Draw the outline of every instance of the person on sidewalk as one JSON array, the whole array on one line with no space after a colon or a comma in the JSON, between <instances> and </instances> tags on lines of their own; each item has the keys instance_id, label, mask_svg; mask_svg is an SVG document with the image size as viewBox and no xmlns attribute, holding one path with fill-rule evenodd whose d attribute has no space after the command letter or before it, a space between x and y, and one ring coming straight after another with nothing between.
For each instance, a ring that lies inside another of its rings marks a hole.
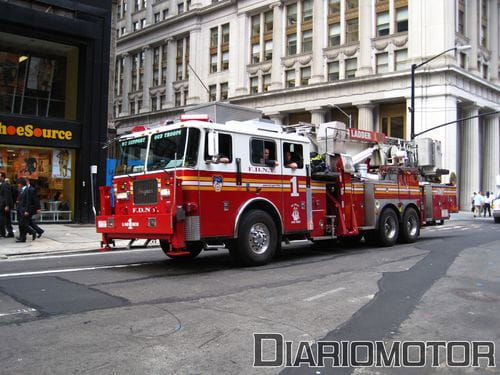
<instances>
[{"instance_id":1,"label":"person on sidewalk","mask_svg":"<svg viewBox=\"0 0 500 375\"><path fill-rule=\"evenodd\" d=\"M474 212L475 208L474 200L477 194L478 193L474 192L471 199L471 212L475 213Z\"/></svg>"},{"instance_id":2,"label":"person on sidewalk","mask_svg":"<svg viewBox=\"0 0 500 375\"><path fill-rule=\"evenodd\" d=\"M26 235L29 233L34 241L36 238L36 232L29 226L30 219L33 214L36 210L34 205L32 203L31 192L27 185L26 179L22 178L18 178L17 183L19 188L19 192L17 205L17 209L19 229L19 236L16 240L16 242L26 242Z\"/></svg>"},{"instance_id":3,"label":"person on sidewalk","mask_svg":"<svg viewBox=\"0 0 500 375\"><path fill-rule=\"evenodd\" d=\"M487 210L490 218L491 216L491 206L493 202L494 198L494 195L488 191L487 193L486 191L486 195L484 199L483 213L483 217L486 217L486 212Z\"/></svg>"},{"instance_id":4,"label":"person on sidewalk","mask_svg":"<svg viewBox=\"0 0 500 375\"><path fill-rule=\"evenodd\" d=\"M480 218L481 214L482 206L484 200L482 195L480 191L479 193L476 194L473 199L474 209L474 218L476 217L476 213Z\"/></svg>"},{"instance_id":5,"label":"person on sidewalk","mask_svg":"<svg viewBox=\"0 0 500 375\"><path fill-rule=\"evenodd\" d=\"M6 176L2 171L0 174L0 237L14 237L13 230L10 219L11 211L13 208L13 204L10 184L5 180Z\"/></svg>"},{"instance_id":6,"label":"person on sidewalk","mask_svg":"<svg viewBox=\"0 0 500 375\"><path fill-rule=\"evenodd\" d=\"M35 189L30 183L29 179L26 179L28 188L29 188L30 192L30 197L32 206L35 208L35 212L32 215L39 214L41 210L41 205ZM34 221L33 216L31 216L29 222L29 226L37 233L37 237L40 238L44 232L44 230L38 226L36 222Z\"/></svg>"}]
</instances>

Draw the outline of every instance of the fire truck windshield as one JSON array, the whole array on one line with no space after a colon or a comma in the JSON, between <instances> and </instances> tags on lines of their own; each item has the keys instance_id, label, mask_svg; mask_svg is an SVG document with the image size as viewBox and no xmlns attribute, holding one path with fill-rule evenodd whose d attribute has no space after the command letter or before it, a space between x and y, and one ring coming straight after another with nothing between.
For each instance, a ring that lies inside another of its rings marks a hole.
<instances>
[{"instance_id":1,"label":"fire truck windshield","mask_svg":"<svg viewBox=\"0 0 500 375\"><path fill-rule=\"evenodd\" d=\"M147 167L148 171L155 170L168 169L183 166L192 166L196 165L199 144L200 132L197 128L182 128L168 131L152 135L151 143L149 153Z\"/></svg>"},{"instance_id":2,"label":"fire truck windshield","mask_svg":"<svg viewBox=\"0 0 500 375\"><path fill-rule=\"evenodd\" d=\"M118 142L118 152L117 163L115 171L115 175L118 175L132 173L139 173L144 171L147 150L148 136L144 136L139 138L129 139Z\"/></svg>"}]
</instances>

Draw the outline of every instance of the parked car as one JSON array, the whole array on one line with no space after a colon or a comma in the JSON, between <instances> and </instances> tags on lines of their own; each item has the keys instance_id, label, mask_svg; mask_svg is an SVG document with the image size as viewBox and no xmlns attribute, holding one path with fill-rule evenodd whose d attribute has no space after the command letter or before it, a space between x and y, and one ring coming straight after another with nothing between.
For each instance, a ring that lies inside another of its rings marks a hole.
<instances>
[{"instance_id":1,"label":"parked car","mask_svg":"<svg viewBox=\"0 0 500 375\"><path fill-rule=\"evenodd\" d=\"M493 215L495 223L500 223L500 195L496 197L498 198L494 200L492 205Z\"/></svg>"}]
</instances>

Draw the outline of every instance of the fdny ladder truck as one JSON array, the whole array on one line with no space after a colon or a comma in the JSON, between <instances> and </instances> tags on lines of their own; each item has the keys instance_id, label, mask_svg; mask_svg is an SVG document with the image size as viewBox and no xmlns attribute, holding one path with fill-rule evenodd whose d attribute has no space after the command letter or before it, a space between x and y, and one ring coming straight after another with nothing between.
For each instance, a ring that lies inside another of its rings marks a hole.
<instances>
[{"instance_id":1,"label":"fdny ladder truck","mask_svg":"<svg viewBox=\"0 0 500 375\"><path fill-rule=\"evenodd\" d=\"M440 175L446 173L439 169L440 143L427 139L411 142L387 137L380 133L350 128L339 122L324 123L317 127L305 124L283 127L263 120L231 121L221 124L209 122L207 116L185 115L178 122L150 129L139 129L117 139L117 165L112 187L100 186L100 211L96 219L97 231L102 234L101 246L107 248L117 239L135 239L158 240L163 251L171 258L193 258L203 250L224 244L233 256L245 265L260 265L268 263L280 249L282 242L307 239L319 244L333 245L333 241L357 241L364 237L367 242L383 246L393 246L397 241L409 243L416 241L423 225L441 224L458 210L455 185L439 183Z\"/></svg>"}]
</instances>

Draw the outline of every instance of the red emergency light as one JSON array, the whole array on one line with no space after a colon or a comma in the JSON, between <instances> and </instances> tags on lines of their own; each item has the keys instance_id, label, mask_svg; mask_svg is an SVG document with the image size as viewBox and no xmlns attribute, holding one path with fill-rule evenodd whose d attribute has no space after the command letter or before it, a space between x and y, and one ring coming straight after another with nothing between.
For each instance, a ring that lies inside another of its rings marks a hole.
<instances>
[{"instance_id":1,"label":"red emergency light","mask_svg":"<svg viewBox=\"0 0 500 375\"><path fill-rule=\"evenodd\" d=\"M133 127L131 131L134 132L141 132L147 130L146 126L140 125L138 126Z\"/></svg>"},{"instance_id":2,"label":"red emergency light","mask_svg":"<svg viewBox=\"0 0 500 375\"><path fill-rule=\"evenodd\" d=\"M209 118L207 114L185 114L180 116L180 120L183 121L203 121L208 122L209 120Z\"/></svg>"}]
</instances>

